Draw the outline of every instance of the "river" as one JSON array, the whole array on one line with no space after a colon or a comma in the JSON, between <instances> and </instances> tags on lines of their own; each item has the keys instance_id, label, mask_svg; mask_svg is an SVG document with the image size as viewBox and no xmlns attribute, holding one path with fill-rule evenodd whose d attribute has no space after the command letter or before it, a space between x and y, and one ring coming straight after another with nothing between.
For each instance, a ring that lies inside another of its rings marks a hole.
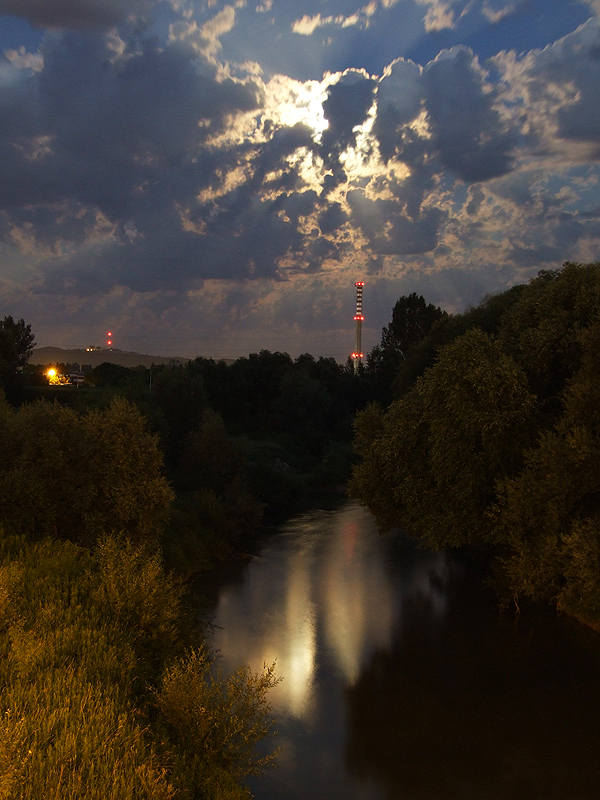
<instances>
[{"instance_id":1,"label":"river","mask_svg":"<svg viewBox=\"0 0 600 800\"><path fill-rule=\"evenodd\" d=\"M315 510L298 517L265 538L256 557L234 576L224 580L209 614L215 626L213 646L218 649L224 672L248 662L255 671L276 660L276 673L284 678L270 696L279 735L272 742L284 748L276 769L247 782L258 800L599 800L600 791L600 636L545 609L529 608L516 619L514 611L501 613L479 579L448 554L426 552L401 535L380 536L369 513L357 504L347 503L333 510Z\"/></svg>"}]
</instances>

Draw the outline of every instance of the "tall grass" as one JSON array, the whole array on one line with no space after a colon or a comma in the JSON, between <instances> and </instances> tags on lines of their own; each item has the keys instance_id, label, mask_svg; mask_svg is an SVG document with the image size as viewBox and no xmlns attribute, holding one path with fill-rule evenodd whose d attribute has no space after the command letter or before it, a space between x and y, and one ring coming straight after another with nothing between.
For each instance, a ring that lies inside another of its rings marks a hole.
<instances>
[{"instance_id":1,"label":"tall grass","mask_svg":"<svg viewBox=\"0 0 600 800\"><path fill-rule=\"evenodd\" d=\"M189 649L189 641L197 636L185 611L182 587L165 574L158 554L113 537L104 537L94 551L66 542L47 540L28 544L22 536L0 536L0 800L109 800L221 798L249 797L240 780L268 763L253 756L253 747L269 730L266 691L274 682L271 669L263 677L244 674L233 681L209 676L210 657L198 639L199 650ZM211 695L214 734L201 739L181 735L181 731L197 729L199 710L190 703L182 708L178 691L183 688L190 697ZM234 751L217 733L232 725L236 712L245 747ZM203 652L203 670L197 670L197 653ZM235 697L247 697L245 705L236 704Z\"/></svg>"}]
</instances>

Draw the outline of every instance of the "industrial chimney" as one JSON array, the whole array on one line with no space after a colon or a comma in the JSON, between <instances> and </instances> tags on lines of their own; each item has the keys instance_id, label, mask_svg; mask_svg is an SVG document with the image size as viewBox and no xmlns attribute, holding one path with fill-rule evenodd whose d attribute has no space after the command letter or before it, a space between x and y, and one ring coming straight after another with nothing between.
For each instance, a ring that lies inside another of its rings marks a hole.
<instances>
[{"instance_id":1,"label":"industrial chimney","mask_svg":"<svg viewBox=\"0 0 600 800\"><path fill-rule=\"evenodd\" d=\"M354 351L351 356L354 364L354 371L357 372L361 363L363 358L361 337L362 337L362 323L364 319L362 312L362 301L364 282L359 281L355 282L356 292L356 312L354 318L356 325L355 346Z\"/></svg>"}]
</instances>

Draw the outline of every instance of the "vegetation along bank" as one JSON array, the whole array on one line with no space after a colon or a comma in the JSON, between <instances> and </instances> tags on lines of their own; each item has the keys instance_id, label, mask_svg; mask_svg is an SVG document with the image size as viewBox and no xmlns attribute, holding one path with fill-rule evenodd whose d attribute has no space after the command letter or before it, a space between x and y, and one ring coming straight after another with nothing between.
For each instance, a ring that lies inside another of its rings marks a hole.
<instances>
[{"instance_id":1,"label":"vegetation along bank","mask_svg":"<svg viewBox=\"0 0 600 800\"><path fill-rule=\"evenodd\" d=\"M600 263L582 264L566 263L561 270L541 272L527 284L516 286L459 315L433 314L420 297L403 298L395 308L395 317L367 366L380 398L358 413L355 423L355 448L360 457L350 481L350 491L370 508L383 527L401 526L432 547L472 547L487 554L494 568L494 583L504 600L526 598L549 603L600 630ZM386 393L393 398L386 407ZM386 382L386 370L394 377Z\"/></svg>"}]
</instances>

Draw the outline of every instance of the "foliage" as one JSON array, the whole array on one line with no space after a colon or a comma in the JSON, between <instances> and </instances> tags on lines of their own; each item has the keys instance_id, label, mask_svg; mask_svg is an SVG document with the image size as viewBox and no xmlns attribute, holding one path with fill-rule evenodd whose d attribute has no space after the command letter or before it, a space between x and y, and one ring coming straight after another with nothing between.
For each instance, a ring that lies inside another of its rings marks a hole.
<instances>
[{"instance_id":1,"label":"foliage","mask_svg":"<svg viewBox=\"0 0 600 800\"><path fill-rule=\"evenodd\" d=\"M386 413L370 407L356 417L355 448L359 458L349 489L368 505L383 525L402 525L435 547L480 543L495 546L502 590L508 597L522 595L549 602L600 629L600 281L600 263L578 264L567 262L561 270L540 272L531 282L487 299L474 310L438 320L421 342L413 347L397 374L397 381L408 380Z\"/></svg>"},{"instance_id":2,"label":"foliage","mask_svg":"<svg viewBox=\"0 0 600 800\"><path fill-rule=\"evenodd\" d=\"M161 472L162 459L156 439L146 430L144 422L136 408L118 397L103 411L93 410L81 416L61 405L39 401L23 407L10 414L0 436L4 457L0 467L0 506L4 520L17 531L32 536L50 535L91 544L101 533L126 531L135 540L156 540L168 518L172 492Z\"/></svg>"},{"instance_id":3,"label":"foliage","mask_svg":"<svg viewBox=\"0 0 600 800\"><path fill-rule=\"evenodd\" d=\"M102 537L95 552L75 544L47 539L29 544L23 536L3 536L0 540L0 796L6 800L52 798L189 800L193 797L232 799L249 796L239 779L269 764L272 758L256 754L255 745L270 732L266 692L276 681L271 668L258 677L243 669L232 676L210 675L198 667L200 653L207 664L211 659L184 611L182 588L162 571L158 555L113 537ZM190 699L202 696L211 707L208 735L191 740L177 735L178 730L201 730L207 715ZM190 702L179 694L185 683Z\"/></svg>"},{"instance_id":4,"label":"foliage","mask_svg":"<svg viewBox=\"0 0 600 800\"><path fill-rule=\"evenodd\" d=\"M446 312L432 304L427 304L423 297L413 292L407 296L402 296L393 307L391 323L382 329L381 343L375 346L367 358L367 376L372 384L372 391L377 399L388 405L391 399L390 393L402 364L408 357L411 350L425 339L434 325L448 316Z\"/></svg>"},{"instance_id":5,"label":"foliage","mask_svg":"<svg viewBox=\"0 0 600 800\"><path fill-rule=\"evenodd\" d=\"M0 320L0 388L4 388L12 397L15 393L17 373L26 365L33 351L35 337L31 332L31 325L25 323L23 319L16 321L9 315Z\"/></svg>"},{"instance_id":6,"label":"foliage","mask_svg":"<svg viewBox=\"0 0 600 800\"><path fill-rule=\"evenodd\" d=\"M104 362L85 373L84 381L87 385L99 387L121 387L127 384L132 372L133 371L121 365Z\"/></svg>"},{"instance_id":7,"label":"foliage","mask_svg":"<svg viewBox=\"0 0 600 800\"><path fill-rule=\"evenodd\" d=\"M355 425L356 432L355 447L362 459L354 466L348 488L349 495L360 498L369 508L382 528L389 528L402 523L401 518L405 513L411 500L415 508L421 496L414 492L413 481L422 482L420 477L410 471L419 464L425 432L421 422L422 406L417 393L413 392L394 402L385 416L378 404L371 404L356 416Z\"/></svg>"},{"instance_id":8,"label":"foliage","mask_svg":"<svg viewBox=\"0 0 600 800\"><path fill-rule=\"evenodd\" d=\"M99 581L92 591L91 597L101 610L117 620L120 626L127 630L129 639L137 652L150 653L164 657L179 647L181 636L181 623L185 613L183 601L184 590L180 581L165 573L160 553L143 545L134 545L128 538L124 541L113 536L104 536L98 541L95 552ZM190 622L189 629L194 629Z\"/></svg>"},{"instance_id":9,"label":"foliage","mask_svg":"<svg viewBox=\"0 0 600 800\"><path fill-rule=\"evenodd\" d=\"M596 626L600 625L600 481L600 323L596 322L580 337L582 366L569 382L563 398L564 413L554 430L542 433L538 446L527 451L525 468L520 475L500 485L499 499L494 518L494 529L497 540L507 545L509 550L502 563L508 585L513 592L555 602L562 608Z\"/></svg>"},{"instance_id":10,"label":"foliage","mask_svg":"<svg viewBox=\"0 0 600 800\"><path fill-rule=\"evenodd\" d=\"M336 485L346 480L351 460L351 423L354 412L363 400L360 378L330 358L318 358L305 353L293 361L288 354L263 350L229 364L201 358L186 364L157 371L149 416L160 435L167 453L167 469L178 495L172 529L185 530L186 547L192 546L194 521L199 525L198 536L206 542L212 538L209 528L223 531L222 540L230 543L254 530L258 521L259 504L264 511L264 520L272 523L297 509L305 494L315 486Z\"/></svg>"},{"instance_id":11,"label":"foliage","mask_svg":"<svg viewBox=\"0 0 600 800\"><path fill-rule=\"evenodd\" d=\"M520 295L518 300L501 319L499 335L505 351L513 356L526 372L532 389L555 419L560 413L559 398L569 380L580 365L581 349L580 335L600 317L600 263L582 264L567 262L562 270L541 272Z\"/></svg>"},{"instance_id":12,"label":"foliage","mask_svg":"<svg viewBox=\"0 0 600 800\"><path fill-rule=\"evenodd\" d=\"M357 429L365 422L368 428L357 437L358 452L363 454L363 462L355 468L350 490L371 508L383 524L404 526L435 546L458 545L485 539L484 511L494 498L494 483L501 476L513 473L520 464L520 446L528 433L532 404L523 373L510 357L503 354L496 340L478 329L473 329L441 349L435 365L420 378L411 392L393 403L385 416L372 408L357 420Z\"/></svg>"},{"instance_id":13,"label":"foliage","mask_svg":"<svg viewBox=\"0 0 600 800\"><path fill-rule=\"evenodd\" d=\"M266 737L273 735L267 692L279 682L274 675L275 665L265 665L262 672L253 674L248 667L243 667L225 679L220 670L214 668L214 660L204 646L195 649L165 671L160 688L156 693L156 702L173 736L195 756L193 769L202 773L209 764L240 780L249 775L259 775L276 759L277 752L266 755L256 754L256 744Z\"/></svg>"},{"instance_id":14,"label":"foliage","mask_svg":"<svg viewBox=\"0 0 600 800\"><path fill-rule=\"evenodd\" d=\"M3 541L4 550L11 550L0 571L0 583L7 601L3 617L2 654L0 661L1 711L0 782L5 800L36 800L41 797L132 799L152 797L166 799L176 796L156 747L152 745L131 701L130 688L136 677L137 660L124 632L90 600L92 591L101 584L91 552L67 542L58 544L48 539L28 546L23 538Z\"/></svg>"},{"instance_id":15,"label":"foliage","mask_svg":"<svg viewBox=\"0 0 600 800\"><path fill-rule=\"evenodd\" d=\"M202 374L195 368L193 362L185 365L164 366L156 369L152 385L152 417L161 435L167 468L173 469L186 439L194 429L201 425L208 405L207 397Z\"/></svg>"},{"instance_id":16,"label":"foliage","mask_svg":"<svg viewBox=\"0 0 600 800\"><path fill-rule=\"evenodd\" d=\"M199 427L189 434L181 449L176 471L173 476L178 493L178 502L174 505L170 528L179 535L184 530L195 531L201 539L213 538L223 543L227 547L255 531L262 518L262 506L254 497L249 483L248 468L241 443L229 437L220 416L207 408Z\"/></svg>"},{"instance_id":17,"label":"foliage","mask_svg":"<svg viewBox=\"0 0 600 800\"><path fill-rule=\"evenodd\" d=\"M392 311L392 318L390 324L382 329L381 348L384 354L395 355L401 358L406 356L411 347L423 340L435 322L446 316L446 312L431 304L427 304L424 298L414 293L401 297L396 303Z\"/></svg>"}]
</instances>

